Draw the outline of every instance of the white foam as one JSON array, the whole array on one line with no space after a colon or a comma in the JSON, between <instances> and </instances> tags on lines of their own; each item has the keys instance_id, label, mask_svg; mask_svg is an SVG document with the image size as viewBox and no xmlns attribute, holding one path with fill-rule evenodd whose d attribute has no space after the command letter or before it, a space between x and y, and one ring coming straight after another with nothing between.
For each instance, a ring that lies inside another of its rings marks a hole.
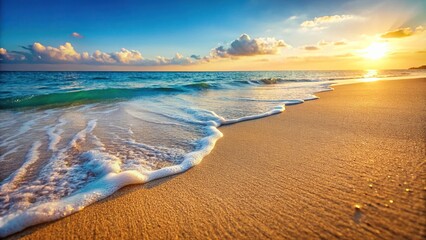
<instances>
[{"instance_id":1,"label":"white foam","mask_svg":"<svg viewBox=\"0 0 426 240\"><path fill-rule=\"evenodd\" d=\"M26 121L19 129L16 134L13 135L7 138L2 140L0 145L1 147L9 145L12 140L29 131L34 124L35 124L38 119L31 119L33 120Z\"/></svg>"},{"instance_id":2,"label":"white foam","mask_svg":"<svg viewBox=\"0 0 426 240\"><path fill-rule=\"evenodd\" d=\"M235 119L226 120L222 122L222 125L227 125L236 123L255 119L262 118L273 115L278 114L284 111L285 109L285 105L280 105L278 106L277 106L273 109L267 112L255 115L247 116Z\"/></svg>"},{"instance_id":3,"label":"white foam","mask_svg":"<svg viewBox=\"0 0 426 240\"><path fill-rule=\"evenodd\" d=\"M218 139L224 135L215 127L211 126L206 129L210 135L199 140L200 149L185 155L184 160L178 165L167 167L154 171L140 172L133 170L121 171L118 158L95 150L87 152L83 156L88 159L87 167L93 170L102 177L90 183L78 191L67 197L54 201L40 204L27 209L23 211L19 210L0 218L0 237L4 237L24 229L30 226L45 222L52 221L64 217L81 210L85 207L110 195L119 189L127 185L141 183L145 183L160 178L183 172L200 163L204 156L210 153Z\"/></svg>"},{"instance_id":4,"label":"white foam","mask_svg":"<svg viewBox=\"0 0 426 240\"><path fill-rule=\"evenodd\" d=\"M99 138L94 135L91 137L93 137L93 141L94 145L98 147L100 149L105 150L105 144L103 144Z\"/></svg>"},{"instance_id":5,"label":"white foam","mask_svg":"<svg viewBox=\"0 0 426 240\"><path fill-rule=\"evenodd\" d=\"M85 140L87 134L93 131L96 126L97 122L97 121L95 118L94 120L90 120L87 125L86 128L77 133L70 142L69 145L71 147L76 147L78 141L82 141Z\"/></svg>"},{"instance_id":6,"label":"white foam","mask_svg":"<svg viewBox=\"0 0 426 240\"><path fill-rule=\"evenodd\" d=\"M60 141L61 140L61 136L60 136L63 132L63 130L58 128L63 126L68 122L64 119L60 119L58 124L52 127L48 128L47 128L46 132L49 138L49 142L48 149L52 151L56 151L57 149L57 145Z\"/></svg>"}]
</instances>

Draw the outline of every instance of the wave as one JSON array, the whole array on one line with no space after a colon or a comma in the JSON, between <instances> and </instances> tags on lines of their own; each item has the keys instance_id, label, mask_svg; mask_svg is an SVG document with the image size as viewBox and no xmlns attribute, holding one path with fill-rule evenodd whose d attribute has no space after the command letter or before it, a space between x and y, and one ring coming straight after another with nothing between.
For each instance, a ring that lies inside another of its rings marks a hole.
<instances>
[{"instance_id":1,"label":"wave","mask_svg":"<svg viewBox=\"0 0 426 240\"><path fill-rule=\"evenodd\" d=\"M210 83L204 82L198 82L200 83L195 83L184 85L183 88L186 88L199 90L203 90L215 88L218 88L218 85Z\"/></svg>"},{"instance_id":2,"label":"wave","mask_svg":"<svg viewBox=\"0 0 426 240\"><path fill-rule=\"evenodd\" d=\"M105 101L124 100L149 95L173 93L185 92L189 90L199 90L218 89L220 84L201 82L199 83L194 83L181 86L159 87L127 88L111 88L87 90L81 90L81 88L71 89L76 91L36 95L24 96L4 98L0 99L0 109L7 109L31 107L58 107L70 105L77 105ZM43 89L50 89L47 87L43 87Z\"/></svg>"},{"instance_id":3,"label":"wave","mask_svg":"<svg viewBox=\"0 0 426 240\"><path fill-rule=\"evenodd\" d=\"M259 82L255 80L237 80L235 81L234 82L234 83L246 85L259 85Z\"/></svg>"},{"instance_id":4,"label":"wave","mask_svg":"<svg viewBox=\"0 0 426 240\"><path fill-rule=\"evenodd\" d=\"M31 107L57 107L71 105L77 105L90 103L104 101L115 101L156 94L177 92L182 92L183 90L176 88L159 87L157 88L113 88L90 90L75 91L71 92L55 93L40 95L35 95L19 97L12 97L0 99L0 109L9 109Z\"/></svg>"},{"instance_id":5,"label":"wave","mask_svg":"<svg viewBox=\"0 0 426 240\"><path fill-rule=\"evenodd\" d=\"M259 80L257 80L265 84L276 84L286 80L283 79L281 78L264 78Z\"/></svg>"}]
</instances>

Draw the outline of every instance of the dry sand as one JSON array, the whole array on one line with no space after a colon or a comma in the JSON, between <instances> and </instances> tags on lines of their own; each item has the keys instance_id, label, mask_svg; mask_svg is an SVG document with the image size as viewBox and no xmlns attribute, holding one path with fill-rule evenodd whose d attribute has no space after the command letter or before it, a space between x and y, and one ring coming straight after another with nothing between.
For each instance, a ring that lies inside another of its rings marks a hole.
<instances>
[{"instance_id":1,"label":"dry sand","mask_svg":"<svg viewBox=\"0 0 426 240\"><path fill-rule=\"evenodd\" d=\"M155 239L168 238L228 238L251 239L274 238L348 238L425 239L426 217L426 170L425 150L426 128L426 79L415 80L385 81L338 86L335 91L318 94L322 99L290 107L282 114L267 118L219 128L225 134L210 155L206 157L200 165L183 174L159 180L143 185L126 187L113 196L86 208L82 211L58 221L34 227L13 236L30 239L113 238Z\"/></svg>"}]
</instances>

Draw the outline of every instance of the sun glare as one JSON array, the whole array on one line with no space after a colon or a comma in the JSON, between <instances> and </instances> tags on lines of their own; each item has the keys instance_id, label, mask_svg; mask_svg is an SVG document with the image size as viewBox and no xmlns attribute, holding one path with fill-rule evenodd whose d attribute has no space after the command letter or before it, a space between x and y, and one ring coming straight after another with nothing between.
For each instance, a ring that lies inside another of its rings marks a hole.
<instances>
[{"instance_id":1,"label":"sun glare","mask_svg":"<svg viewBox=\"0 0 426 240\"><path fill-rule=\"evenodd\" d=\"M362 81L367 82L377 81L378 80L377 75L378 75L378 71L376 70L370 69L372 70L366 70L366 71L363 77Z\"/></svg>"},{"instance_id":2,"label":"sun glare","mask_svg":"<svg viewBox=\"0 0 426 240\"><path fill-rule=\"evenodd\" d=\"M388 44L383 42L374 42L362 52L364 52L364 57L368 59L375 60L383 58L387 53L388 51Z\"/></svg>"}]
</instances>

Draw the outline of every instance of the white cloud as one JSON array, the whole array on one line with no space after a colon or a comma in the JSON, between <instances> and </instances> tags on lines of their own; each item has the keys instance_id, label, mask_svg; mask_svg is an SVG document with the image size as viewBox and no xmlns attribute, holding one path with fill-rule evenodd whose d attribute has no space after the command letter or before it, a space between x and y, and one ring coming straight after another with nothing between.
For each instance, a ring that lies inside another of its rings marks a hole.
<instances>
[{"instance_id":1,"label":"white cloud","mask_svg":"<svg viewBox=\"0 0 426 240\"><path fill-rule=\"evenodd\" d=\"M9 53L5 48L0 48L0 62L3 63L7 62L10 63L48 63L52 64L59 63L95 64L124 65L158 66L161 65L186 65L196 63L191 58L185 57L181 53L176 53L174 57L170 58L160 56L154 59L145 59L139 51L133 50L128 50L124 48L117 52L111 53L107 53L97 50L90 55L88 52L84 52L80 53L75 50L71 43L68 42L58 47L45 46L42 44L37 42L27 47L22 47L29 52L17 52Z\"/></svg>"},{"instance_id":2,"label":"white cloud","mask_svg":"<svg viewBox=\"0 0 426 240\"><path fill-rule=\"evenodd\" d=\"M229 47L221 46L214 49L210 52L211 57L218 57L222 58L229 57L245 56L264 55L272 55L278 53L280 48L289 47L283 40L278 40L274 38L257 38L251 39L249 35L243 33L240 37L232 42Z\"/></svg>"},{"instance_id":3,"label":"white cloud","mask_svg":"<svg viewBox=\"0 0 426 240\"><path fill-rule=\"evenodd\" d=\"M76 32L73 32L71 35L72 37L77 38L83 38L84 36Z\"/></svg>"},{"instance_id":4,"label":"white cloud","mask_svg":"<svg viewBox=\"0 0 426 240\"><path fill-rule=\"evenodd\" d=\"M112 58L110 54L99 51L101 50L97 50L92 54L91 58L87 52L84 52L83 54L85 62L86 60L88 63L92 62L97 63L108 64L112 64L116 63L116 60Z\"/></svg>"},{"instance_id":5,"label":"white cloud","mask_svg":"<svg viewBox=\"0 0 426 240\"><path fill-rule=\"evenodd\" d=\"M30 46L30 49L35 57L40 59L44 62L77 62L81 59L81 55L77 52L75 50L71 43L67 42L63 45L61 45L57 48L52 47L48 46L46 47L41 44L37 42Z\"/></svg>"},{"instance_id":6,"label":"white cloud","mask_svg":"<svg viewBox=\"0 0 426 240\"><path fill-rule=\"evenodd\" d=\"M299 17L294 15L294 16L289 17L287 20L288 21L292 21L298 19Z\"/></svg>"},{"instance_id":7,"label":"white cloud","mask_svg":"<svg viewBox=\"0 0 426 240\"><path fill-rule=\"evenodd\" d=\"M112 56L117 62L125 64L136 63L142 60L143 60L142 54L138 51L134 50L128 50L124 48L122 48L120 52L113 53Z\"/></svg>"},{"instance_id":8,"label":"white cloud","mask_svg":"<svg viewBox=\"0 0 426 240\"><path fill-rule=\"evenodd\" d=\"M324 25L346 21L352 19L356 18L355 17L354 15L334 15L330 16L326 16L316 17L313 19L302 22L300 26L304 28L320 28L318 29L325 28L325 26Z\"/></svg>"},{"instance_id":9,"label":"white cloud","mask_svg":"<svg viewBox=\"0 0 426 240\"><path fill-rule=\"evenodd\" d=\"M211 50L209 55L204 57L197 55L193 55L190 57L186 57L179 53L170 58L161 56L151 59L144 58L141 52L124 48L116 52L108 53L97 50L91 54L88 52L77 52L71 43L67 42L59 47L46 46L38 42L22 48L27 51L14 51L10 54L5 48L0 48L0 63L37 63L54 64L63 63L86 64L123 65L146 66L177 65L187 65L196 63L207 62L216 58L234 58L244 56L269 55L277 54L281 48L290 47L282 40L278 40L274 38L251 38L246 34L242 34L239 38L235 40L228 45L224 46L220 46Z\"/></svg>"},{"instance_id":10,"label":"white cloud","mask_svg":"<svg viewBox=\"0 0 426 240\"><path fill-rule=\"evenodd\" d=\"M186 65L194 63L190 58L185 57L179 53L176 53L174 57L172 58L167 58L160 56L157 57L154 65Z\"/></svg>"},{"instance_id":11,"label":"white cloud","mask_svg":"<svg viewBox=\"0 0 426 240\"><path fill-rule=\"evenodd\" d=\"M185 57L181 54L180 53L176 53L174 57L170 60L170 63L176 65L185 65L193 63L193 61L189 58Z\"/></svg>"}]
</instances>

